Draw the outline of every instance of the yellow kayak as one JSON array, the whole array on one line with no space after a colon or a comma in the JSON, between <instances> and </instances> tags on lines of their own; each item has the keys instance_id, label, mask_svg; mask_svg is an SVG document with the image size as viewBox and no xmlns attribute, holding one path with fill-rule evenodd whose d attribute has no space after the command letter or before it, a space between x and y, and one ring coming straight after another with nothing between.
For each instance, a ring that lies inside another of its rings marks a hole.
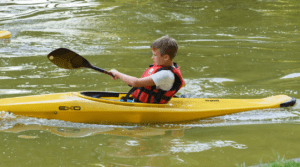
<instances>
[{"instance_id":1,"label":"yellow kayak","mask_svg":"<svg viewBox=\"0 0 300 167\"><path fill-rule=\"evenodd\" d=\"M11 37L11 33L8 31L0 31L0 39L7 39Z\"/></svg>"},{"instance_id":2,"label":"yellow kayak","mask_svg":"<svg viewBox=\"0 0 300 167\"><path fill-rule=\"evenodd\" d=\"M62 120L74 122L87 123L155 123L178 122L186 121L235 113L245 111L258 109L275 108L293 106L296 102L295 98L285 95L278 95L260 99L234 99L202 98L172 98L168 104L152 104L128 102L122 102L121 99L126 96L126 93L104 92L70 92L68 93L64 93L19 97L0 99L0 111L6 111L18 115L41 118Z\"/></svg>"}]
</instances>

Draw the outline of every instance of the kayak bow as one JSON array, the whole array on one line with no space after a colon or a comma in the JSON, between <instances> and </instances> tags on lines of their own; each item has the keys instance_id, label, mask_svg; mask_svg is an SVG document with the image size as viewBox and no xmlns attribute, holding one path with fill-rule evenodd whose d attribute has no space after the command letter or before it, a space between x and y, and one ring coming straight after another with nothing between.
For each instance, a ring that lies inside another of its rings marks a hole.
<instances>
[{"instance_id":1,"label":"kayak bow","mask_svg":"<svg viewBox=\"0 0 300 167\"><path fill-rule=\"evenodd\" d=\"M206 98L174 98L167 104L154 104L127 102L120 101L127 93L102 92L71 92L67 93L63 93L10 98L0 99L0 111L7 111L18 115L22 115L32 117L51 119L56 119L74 122L89 123L152 123L179 122L230 114L245 111L258 109L275 108L293 106L296 102L295 98L285 95L278 95L260 99L228 99Z\"/></svg>"}]
</instances>

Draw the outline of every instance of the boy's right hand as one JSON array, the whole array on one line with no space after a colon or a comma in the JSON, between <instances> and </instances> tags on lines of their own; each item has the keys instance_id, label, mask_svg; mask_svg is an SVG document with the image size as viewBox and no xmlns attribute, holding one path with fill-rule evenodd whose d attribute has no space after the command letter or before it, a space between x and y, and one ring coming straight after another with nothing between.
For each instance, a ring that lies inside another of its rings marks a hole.
<instances>
[{"instance_id":1,"label":"boy's right hand","mask_svg":"<svg viewBox=\"0 0 300 167\"><path fill-rule=\"evenodd\" d=\"M109 71L115 76L113 77L111 76L113 80L115 80L119 79L118 74L119 72L117 70L113 69Z\"/></svg>"}]
</instances>

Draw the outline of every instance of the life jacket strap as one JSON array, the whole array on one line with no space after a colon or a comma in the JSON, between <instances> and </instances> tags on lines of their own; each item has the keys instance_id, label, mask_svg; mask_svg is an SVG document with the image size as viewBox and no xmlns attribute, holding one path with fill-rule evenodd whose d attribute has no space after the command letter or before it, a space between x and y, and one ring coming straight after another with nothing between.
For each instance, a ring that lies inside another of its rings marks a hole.
<instances>
[{"instance_id":1,"label":"life jacket strap","mask_svg":"<svg viewBox=\"0 0 300 167\"><path fill-rule=\"evenodd\" d=\"M157 92L155 92L151 90L149 90L143 87L142 87L137 88L140 90L140 93L143 92L149 95L147 100L147 104L148 102L149 104L152 97L153 95L154 97L154 99L153 103L159 103L161 100L170 101L170 100L172 97L165 96L164 93L166 93L166 91L160 90ZM139 96L138 95L137 99L134 100L137 100L139 101Z\"/></svg>"},{"instance_id":2,"label":"life jacket strap","mask_svg":"<svg viewBox=\"0 0 300 167\"><path fill-rule=\"evenodd\" d=\"M152 86L150 91L149 94L147 101L147 103L150 103L152 96L154 92L153 90L157 89L156 88L155 84L154 86ZM146 90L147 90L147 89L146 88Z\"/></svg>"},{"instance_id":3,"label":"life jacket strap","mask_svg":"<svg viewBox=\"0 0 300 167\"><path fill-rule=\"evenodd\" d=\"M126 101L128 100L130 95L138 88L134 87L130 89L125 98L123 98L124 102L128 102Z\"/></svg>"}]
</instances>

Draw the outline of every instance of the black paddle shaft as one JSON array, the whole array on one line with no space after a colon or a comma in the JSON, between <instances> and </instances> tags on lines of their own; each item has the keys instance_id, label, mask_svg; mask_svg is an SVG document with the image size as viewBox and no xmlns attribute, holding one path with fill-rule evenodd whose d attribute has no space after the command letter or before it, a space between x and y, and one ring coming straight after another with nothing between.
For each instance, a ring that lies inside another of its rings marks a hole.
<instances>
[{"instance_id":1,"label":"black paddle shaft","mask_svg":"<svg viewBox=\"0 0 300 167\"><path fill-rule=\"evenodd\" d=\"M90 68L103 73L111 76L114 77L114 75L112 73L105 70L91 65L89 68Z\"/></svg>"},{"instance_id":2,"label":"black paddle shaft","mask_svg":"<svg viewBox=\"0 0 300 167\"><path fill-rule=\"evenodd\" d=\"M51 52L47 57L50 61L59 67L66 69L71 69L88 68L93 69L95 70L114 77L114 76L112 73L100 68L93 66L84 58L78 54L68 49L64 48L60 48Z\"/></svg>"}]
</instances>

